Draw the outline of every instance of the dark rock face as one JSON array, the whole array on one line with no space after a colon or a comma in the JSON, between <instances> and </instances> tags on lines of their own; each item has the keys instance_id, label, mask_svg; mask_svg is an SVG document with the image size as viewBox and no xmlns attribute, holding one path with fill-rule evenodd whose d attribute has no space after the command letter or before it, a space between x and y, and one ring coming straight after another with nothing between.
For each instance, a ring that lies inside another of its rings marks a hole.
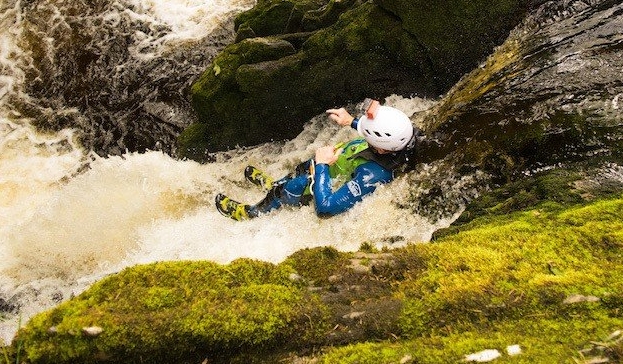
<instances>
[{"instance_id":1,"label":"dark rock face","mask_svg":"<svg viewBox=\"0 0 623 364\"><path fill-rule=\"evenodd\" d=\"M619 29L623 26L623 5L613 1L594 1L592 5L577 1L563 6L554 3L542 7L528 18L490 58L485 65L465 76L425 118L427 130L442 139L446 147L442 154L456 152L465 161L485 168L499 176L512 177L512 174L530 169L590 159L617 160L621 155L623 135L619 100L623 94L620 71L623 66L622 40Z\"/></svg>"},{"instance_id":2,"label":"dark rock face","mask_svg":"<svg viewBox=\"0 0 623 364\"><path fill-rule=\"evenodd\" d=\"M576 1L563 4L554 2L546 4L530 15L489 58L484 64L465 76L432 108L422 115L417 116L427 132L427 142L419 145L409 167L417 170L422 164L437 161L455 176L486 173L479 191L499 187L503 188L502 202L490 199L485 205L501 211L536 204L546 196L559 202L571 201L578 196L566 191L560 194L549 186L570 184L581 175L598 173L620 163L623 149L623 117L620 111L623 94L620 71L623 67L623 38L619 30L623 25L623 4L615 1ZM437 179L427 185L411 173L410 199L403 204L415 213L434 219L450 215L447 210L451 190ZM535 183L525 183L545 171L558 171ZM468 207L463 216L475 216L474 208ZM607 186L613 183L600 181L598 185ZM467 203L475 195L465 194ZM587 191L586 195L600 195L594 191Z\"/></svg>"},{"instance_id":3,"label":"dark rock face","mask_svg":"<svg viewBox=\"0 0 623 364\"><path fill-rule=\"evenodd\" d=\"M475 68L494 48L505 40L511 30L527 13L529 9L545 1L518 1L514 0L494 1L472 1L468 0L446 1L442 4L421 0L379 0L375 2L382 8L399 18L404 29L415 37L424 50L424 55L430 63L431 73L426 76L435 78L435 82L444 91L451 87L461 76Z\"/></svg>"},{"instance_id":4,"label":"dark rock face","mask_svg":"<svg viewBox=\"0 0 623 364\"><path fill-rule=\"evenodd\" d=\"M464 74L472 69L506 38L510 30L518 24L534 1L464 1L454 0L442 7L426 5L424 1L385 2L331 1L327 3L308 1L265 1L236 19L239 43L231 45L215 58L212 66L196 81L191 90L192 103L200 120L180 135L180 155L201 160L207 151L223 150L240 145L252 145L273 140L289 139L297 135L306 121L328 108L370 97L383 98L392 94L435 97L444 92ZM282 53L267 51L277 44L281 44Z\"/></svg>"}]
</instances>

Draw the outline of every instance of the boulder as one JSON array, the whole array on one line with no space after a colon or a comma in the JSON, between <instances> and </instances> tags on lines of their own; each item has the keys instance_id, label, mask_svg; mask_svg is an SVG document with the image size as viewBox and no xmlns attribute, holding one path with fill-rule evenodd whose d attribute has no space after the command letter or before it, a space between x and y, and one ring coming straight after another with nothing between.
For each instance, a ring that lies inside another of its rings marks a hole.
<instances>
[{"instance_id":1,"label":"boulder","mask_svg":"<svg viewBox=\"0 0 623 364\"><path fill-rule=\"evenodd\" d=\"M432 71L429 76L433 77L442 90L447 90L463 75L473 69L491 53L494 47L503 43L510 31L523 19L530 9L545 1L529 1L505 0L501 1L481 0L461 0L445 1L442 5L423 0L377 0L378 6L398 17L403 28L410 34L414 35L424 50ZM411 60L411 55L404 59L406 63Z\"/></svg>"},{"instance_id":2,"label":"boulder","mask_svg":"<svg viewBox=\"0 0 623 364\"><path fill-rule=\"evenodd\" d=\"M499 2L454 0L442 7L434 7L421 2L361 2L352 0L323 2L303 1L264 1L238 17L236 21L239 42L226 47L214 60L212 65L193 84L191 92L192 104L198 115L198 125L189 126L179 138L179 156L202 160L208 152L292 138L299 134L307 120L329 108L359 101L367 97L382 98L392 94L408 96L435 97L446 91L465 73L476 67L504 39L534 1L525 0ZM285 52L266 52L276 44Z\"/></svg>"}]
</instances>

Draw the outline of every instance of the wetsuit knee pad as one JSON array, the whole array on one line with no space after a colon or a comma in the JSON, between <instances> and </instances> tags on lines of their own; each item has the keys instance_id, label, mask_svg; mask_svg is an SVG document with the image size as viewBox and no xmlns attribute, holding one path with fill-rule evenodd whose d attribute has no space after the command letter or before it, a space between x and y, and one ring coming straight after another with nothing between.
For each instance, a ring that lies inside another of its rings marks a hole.
<instances>
[{"instance_id":1,"label":"wetsuit knee pad","mask_svg":"<svg viewBox=\"0 0 623 364\"><path fill-rule=\"evenodd\" d=\"M283 204L292 205L297 205L301 204L301 198L309 182L309 175L302 175L293 178L287 181L283 186L279 199Z\"/></svg>"},{"instance_id":2,"label":"wetsuit knee pad","mask_svg":"<svg viewBox=\"0 0 623 364\"><path fill-rule=\"evenodd\" d=\"M268 193L264 199L257 204L250 207L248 214L253 217L278 209L283 205L300 205L308 203L308 199L302 198L304 193L309 181L308 175L300 176L289 179L285 178L275 182L275 186Z\"/></svg>"}]
</instances>

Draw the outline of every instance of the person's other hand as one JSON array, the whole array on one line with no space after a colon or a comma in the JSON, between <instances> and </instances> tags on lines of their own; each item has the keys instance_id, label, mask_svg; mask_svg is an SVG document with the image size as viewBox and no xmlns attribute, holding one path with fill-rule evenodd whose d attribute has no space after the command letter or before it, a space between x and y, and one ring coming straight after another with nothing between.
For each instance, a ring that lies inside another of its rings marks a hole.
<instances>
[{"instance_id":1,"label":"person's other hand","mask_svg":"<svg viewBox=\"0 0 623 364\"><path fill-rule=\"evenodd\" d=\"M354 117L348 113L348 111L344 108L340 108L338 109L328 109L325 113L329 114L329 118L336 122L338 124L342 126L349 126L353 123Z\"/></svg>"},{"instance_id":2,"label":"person's other hand","mask_svg":"<svg viewBox=\"0 0 623 364\"><path fill-rule=\"evenodd\" d=\"M331 165L336 162L338 156L342 153L343 149L336 150L333 146L324 146L326 147L321 147L316 150L315 159L316 164L326 164Z\"/></svg>"}]
</instances>

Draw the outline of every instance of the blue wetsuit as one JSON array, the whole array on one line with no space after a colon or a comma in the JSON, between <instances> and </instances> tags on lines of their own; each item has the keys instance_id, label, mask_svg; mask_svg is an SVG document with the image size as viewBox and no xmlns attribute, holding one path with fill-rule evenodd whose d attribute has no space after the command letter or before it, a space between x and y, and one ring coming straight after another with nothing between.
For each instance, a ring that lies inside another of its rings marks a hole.
<instances>
[{"instance_id":1,"label":"blue wetsuit","mask_svg":"<svg viewBox=\"0 0 623 364\"><path fill-rule=\"evenodd\" d=\"M331 186L331 178L329 172L329 165L325 164L317 164L315 167L313 193L316 211L318 215L322 216L327 215L335 215L346 211L358 202L362 200L364 196L371 194L379 184L387 183L393 180L393 173L372 160L356 167L354 175L350 180L333 192Z\"/></svg>"},{"instance_id":2,"label":"blue wetsuit","mask_svg":"<svg viewBox=\"0 0 623 364\"><path fill-rule=\"evenodd\" d=\"M249 216L254 217L271 211L285 205L304 205L310 201L309 194L310 190L317 214L321 216L331 216L345 212L366 196L374 192L377 186L393 180L393 172L376 161L355 154L353 158L364 158L359 160L351 176L343 176L350 179L336 190L332 189L331 167L327 164L316 164L313 169L314 173L312 180L308 167L314 162L310 160L301 165L299 173L287 176L275 182L275 186L263 201L249 208ZM372 150L366 150L367 143L362 139L355 139L342 147L346 148L356 148L360 147L371 156ZM356 120L352 125L356 129Z\"/></svg>"}]
</instances>

